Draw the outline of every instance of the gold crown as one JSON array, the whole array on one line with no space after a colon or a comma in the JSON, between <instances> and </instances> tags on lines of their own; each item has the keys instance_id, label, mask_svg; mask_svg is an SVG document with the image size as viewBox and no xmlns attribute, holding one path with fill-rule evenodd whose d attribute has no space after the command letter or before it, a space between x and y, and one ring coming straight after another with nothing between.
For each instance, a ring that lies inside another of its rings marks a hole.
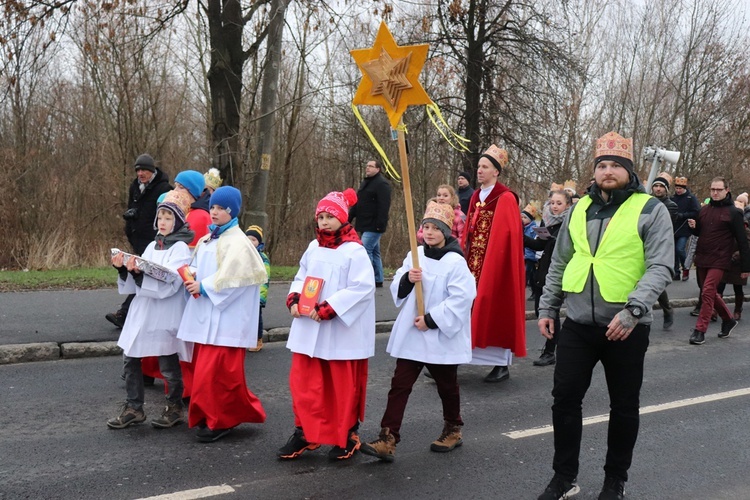
<instances>
[{"instance_id":1,"label":"gold crown","mask_svg":"<svg viewBox=\"0 0 750 500\"><path fill-rule=\"evenodd\" d=\"M669 188L672 184L672 176L666 172L659 172L661 173L657 174L656 179L660 178L665 180L667 184L666 187ZM656 181L653 182L656 183Z\"/></svg>"},{"instance_id":2,"label":"gold crown","mask_svg":"<svg viewBox=\"0 0 750 500\"><path fill-rule=\"evenodd\" d=\"M536 206L531 203L528 203L521 212L525 212L530 215L533 220L534 219L538 218L538 210Z\"/></svg>"},{"instance_id":3,"label":"gold crown","mask_svg":"<svg viewBox=\"0 0 750 500\"><path fill-rule=\"evenodd\" d=\"M185 191L172 190L167 192L165 198L157 207L162 209L162 205L178 210L177 215L184 223L192 202L192 197Z\"/></svg>"},{"instance_id":4,"label":"gold crown","mask_svg":"<svg viewBox=\"0 0 750 500\"><path fill-rule=\"evenodd\" d=\"M492 158L503 168L507 166L509 159L508 154L506 150L500 148L493 143L483 154L488 156Z\"/></svg>"},{"instance_id":5,"label":"gold crown","mask_svg":"<svg viewBox=\"0 0 750 500\"><path fill-rule=\"evenodd\" d=\"M422 220L431 219L437 220L446 224L448 228L452 230L454 217L454 209L448 204L442 204L431 200L428 203L424 216Z\"/></svg>"},{"instance_id":6,"label":"gold crown","mask_svg":"<svg viewBox=\"0 0 750 500\"><path fill-rule=\"evenodd\" d=\"M577 188L577 184L575 181L571 180L567 180L564 182L563 189L566 190L571 190L575 193Z\"/></svg>"},{"instance_id":7,"label":"gold crown","mask_svg":"<svg viewBox=\"0 0 750 500\"><path fill-rule=\"evenodd\" d=\"M675 177L674 182L675 186L687 187L688 181L689 180L685 177Z\"/></svg>"},{"instance_id":8,"label":"gold crown","mask_svg":"<svg viewBox=\"0 0 750 500\"><path fill-rule=\"evenodd\" d=\"M550 191L559 191L564 189L564 185L553 182L550 187Z\"/></svg>"},{"instance_id":9,"label":"gold crown","mask_svg":"<svg viewBox=\"0 0 750 500\"><path fill-rule=\"evenodd\" d=\"M223 181L220 176L220 171L215 168L210 168L209 171L204 174L204 178L206 186L211 188L215 190L222 186Z\"/></svg>"},{"instance_id":10,"label":"gold crown","mask_svg":"<svg viewBox=\"0 0 750 500\"><path fill-rule=\"evenodd\" d=\"M596 144L594 157L597 158L603 156L616 156L628 159L632 162L633 160L633 142L632 138L625 138L613 131L611 131L596 140Z\"/></svg>"}]
</instances>

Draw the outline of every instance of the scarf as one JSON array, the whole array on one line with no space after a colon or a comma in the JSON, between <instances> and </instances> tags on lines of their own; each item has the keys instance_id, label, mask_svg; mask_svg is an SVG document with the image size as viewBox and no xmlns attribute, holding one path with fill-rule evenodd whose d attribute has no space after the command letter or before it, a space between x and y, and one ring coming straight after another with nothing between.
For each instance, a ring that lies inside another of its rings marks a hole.
<instances>
[{"instance_id":1,"label":"scarf","mask_svg":"<svg viewBox=\"0 0 750 500\"><path fill-rule=\"evenodd\" d=\"M547 209L543 211L543 215L542 216L545 227L550 227L562 223L565 218L570 210L571 207L566 207L564 211L557 215L552 214L550 210L546 207Z\"/></svg>"},{"instance_id":2,"label":"scarf","mask_svg":"<svg viewBox=\"0 0 750 500\"><path fill-rule=\"evenodd\" d=\"M208 227L210 235L210 239L218 239L221 235L223 233L230 228L238 225L238 219L235 217L227 223L223 225L219 226L215 224L210 224Z\"/></svg>"},{"instance_id":3,"label":"scarf","mask_svg":"<svg viewBox=\"0 0 750 500\"><path fill-rule=\"evenodd\" d=\"M361 241L352 225L347 222L335 231L323 230L316 228L316 238L320 247L334 249L338 248L342 244L346 242L354 242L362 245Z\"/></svg>"},{"instance_id":4,"label":"scarf","mask_svg":"<svg viewBox=\"0 0 750 500\"><path fill-rule=\"evenodd\" d=\"M194 232L190 230L188 225L186 224L177 230L165 236L158 233L155 238L156 245L155 250L166 250L172 247L176 242L182 241L188 244L194 239Z\"/></svg>"}]
</instances>

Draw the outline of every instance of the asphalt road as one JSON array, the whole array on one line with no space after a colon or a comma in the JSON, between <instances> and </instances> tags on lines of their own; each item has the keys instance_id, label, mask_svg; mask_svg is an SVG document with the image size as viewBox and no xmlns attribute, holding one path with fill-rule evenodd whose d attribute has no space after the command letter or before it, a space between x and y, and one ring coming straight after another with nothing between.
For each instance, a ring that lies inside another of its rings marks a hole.
<instances>
[{"instance_id":1,"label":"asphalt road","mask_svg":"<svg viewBox=\"0 0 750 500\"><path fill-rule=\"evenodd\" d=\"M535 499L551 477L552 433L512 439L504 434L551 424L550 396L553 368L531 366L542 343L533 322L527 322L530 358L515 360L509 381L496 385L482 383L485 367L460 367L465 446L447 454L431 453L428 447L442 429L440 406L434 384L423 378L416 384L408 408L395 463L385 464L360 454L345 463L330 463L322 449L290 462L279 462L274 455L292 431L293 419L287 381L291 355L282 342L269 344L260 353L247 355L246 370L250 388L261 398L269 417L265 424L240 426L218 443L200 444L186 426L159 431L145 425L114 432L104 425L124 396L120 358L108 357L0 366L0 497L4 499L134 499L198 489L207 494L227 491L221 498L297 499L362 498L436 499L451 498ZM722 393L725 398L711 402L686 401L685 405L644 414L626 493L629 499L750 499L750 484L747 479L750 408L750 390L729 395L725 392L750 388L750 328L744 320L728 340L717 340L718 323L711 325L705 346L689 346L687 340L695 320L682 308L671 331L653 328L641 401L645 407ZM370 368L367 415L360 431L364 440L375 438L395 361L384 353L387 335L380 334ZM607 427L605 422L585 426L579 480L582 491L576 498L595 499L601 486ZM608 408L603 373L598 367L583 409L586 416L607 414ZM162 403L161 386L147 390L147 414L155 417Z\"/></svg>"}]
</instances>

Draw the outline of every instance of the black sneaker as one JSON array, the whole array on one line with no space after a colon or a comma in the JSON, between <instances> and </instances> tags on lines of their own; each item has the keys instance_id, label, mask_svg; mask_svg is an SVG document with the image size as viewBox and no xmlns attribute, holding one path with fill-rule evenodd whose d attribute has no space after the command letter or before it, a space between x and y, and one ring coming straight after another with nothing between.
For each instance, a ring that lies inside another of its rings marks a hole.
<instances>
[{"instance_id":1,"label":"black sneaker","mask_svg":"<svg viewBox=\"0 0 750 500\"><path fill-rule=\"evenodd\" d=\"M577 494L580 490L575 479L569 481L556 474L555 474L543 493L538 498L538 500L564 500L572 497Z\"/></svg>"},{"instance_id":2,"label":"black sneaker","mask_svg":"<svg viewBox=\"0 0 750 500\"><path fill-rule=\"evenodd\" d=\"M624 481L620 479L610 476L606 476L604 482L602 489L598 497L598 500L624 500Z\"/></svg>"},{"instance_id":3,"label":"black sneaker","mask_svg":"<svg viewBox=\"0 0 750 500\"><path fill-rule=\"evenodd\" d=\"M700 306L696 306L690 313L691 316L696 317L700 315L700 311L701 307Z\"/></svg>"},{"instance_id":4,"label":"black sneaker","mask_svg":"<svg viewBox=\"0 0 750 500\"><path fill-rule=\"evenodd\" d=\"M198 441L206 443L214 442L222 438L230 433L231 428L221 429L215 429L213 430L208 427L199 427L196 432L196 436Z\"/></svg>"},{"instance_id":5,"label":"black sneaker","mask_svg":"<svg viewBox=\"0 0 750 500\"><path fill-rule=\"evenodd\" d=\"M693 332L689 340L689 343L693 345L702 345L705 341L705 333L697 330L693 330Z\"/></svg>"},{"instance_id":6,"label":"black sneaker","mask_svg":"<svg viewBox=\"0 0 750 500\"><path fill-rule=\"evenodd\" d=\"M303 431L301 428L296 428L295 431L284 446L278 450L277 456L281 459L293 459L299 457L305 450L314 450L320 447L320 444L310 443L305 439Z\"/></svg>"},{"instance_id":7,"label":"black sneaker","mask_svg":"<svg viewBox=\"0 0 750 500\"><path fill-rule=\"evenodd\" d=\"M113 324L118 328L122 328L124 324L126 318L126 314L121 310L119 310L113 313L109 313L105 315L105 318Z\"/></svg>"},{"instance_id":8,"label":"black sneaker","mask_svg":"<svg viewBox=\"0 0 750 500\"><path fill-rule=\"evenodd\" d=\"M547 366L555 364L556 360L554 352L544 351L541 355L539 359L535 360L533 363L534 366Z\"/></svg>"},{"instance_id":9,"label":"black sneaker","mask_svg":"<svg viewBox=\"0 0 750 500\"><path fill-rule=\"evenodd\" d=\"M328 458L331 460L345 460L351 458L357 450L359 450L361 446L360 438L356 432L351 432L347 441L346 448L342 448L338 446L334 446L328 453Z\"/></svg>"},{"instance_id":10,"label":"black sneaker","mask_svg":"<svg viewBox=\"0 0 750 500\"><path fill-rule=\"evenodd\" d=\"M724 321L723 320L720 333L718 334L718 338L728 338L733 330L739 322L733 319L728 320Z\"/></svg>"}]
</instances>

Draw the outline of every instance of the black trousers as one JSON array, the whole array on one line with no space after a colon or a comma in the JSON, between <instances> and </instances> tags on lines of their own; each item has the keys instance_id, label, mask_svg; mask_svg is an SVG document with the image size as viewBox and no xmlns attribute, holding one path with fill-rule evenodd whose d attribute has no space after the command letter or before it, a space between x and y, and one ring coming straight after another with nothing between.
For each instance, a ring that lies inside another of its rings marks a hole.
<instances>
[{"instance_id":1,"label":"black trousers","mask_svg":"<svg viewBox=\"0 0 750 500\"><path fill-rule=\"evenodd\" d=\"M626 481L639 428L639 399L643 376L644 359L649 343L650 325L638 325L625 341L610 341L604 336L607 328L580 324L566 319L562 326L558 340L553 392L553 418L555 451L553 465L554 471L569 480L577 478L582 431L582 401L590 385L593 369L600 360L604 368L610 399L610 409L605 473Z\"/></svg>"}]
</instances>

